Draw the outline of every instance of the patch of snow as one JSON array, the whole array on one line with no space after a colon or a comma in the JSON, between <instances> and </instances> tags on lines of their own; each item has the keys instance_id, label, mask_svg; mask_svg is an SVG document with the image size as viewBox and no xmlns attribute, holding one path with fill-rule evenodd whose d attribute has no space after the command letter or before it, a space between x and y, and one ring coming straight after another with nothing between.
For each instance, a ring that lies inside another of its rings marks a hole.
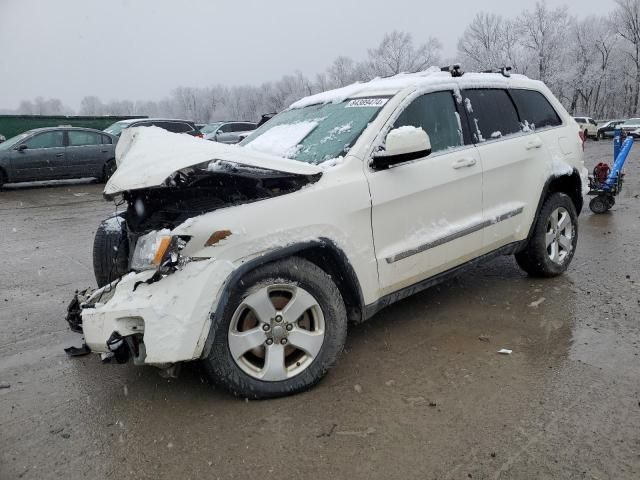
<instances>
[{"instance_id":1,"label":"patch of snow","mask_svg":"<svg viewBox=\"0 0 640 480\"><path fill-rule=\"evenodd\" d=\"M519 86L530 87L534 85L541 86L541 82L529 79L525 76L515 74L508 78L500 74L466 73L463 77L453 78L449 72L442 72L439 67L431 67L425 71L414 73L401 73L394 76L383 78L376 78L368 82L352 84L341 88L320 93L306 97L292 104L290 109L296 109L318 104L339 103L359 95L365 95L369 92L382 92L387 91L392 95L406 88L411 87L424 89L428 87L438 88L451 88L455 91L464 88L507 88L511 86Z\"/></svg>"},{"instance_id":2,"label":"patch of snow","mask_svg":"<svg viewBox=\"0 0 640 480\"><path fill-rule=\"evenodd\" d=\"M109 233L113 233L122 231L122 223L124 222L124 218L119 216L114 216L103 221L105 231Z\"/></svg>"},{"instance_id":3,"label":"patch of snow","mask_svg":"<svg viewBox=\"0 0 640 480\"><path fill-rule=\"evenodd\" d=\"M551 168L551 172L554 176L571 175L573 172L573 167L558 156L556 155L552 155Z\"/></svg>"},{"instance_id":4,"label":"patch of snow","mask_svg":"<svg viewBox=\"0 0 640 480\"><path fill-rule=\"evenodd\" d=\"M473 113L473 108L471 100L469 98L465 98L465 107L468 113Z\"/></svg>"},{"instance_id":5,"label":"patch of snow","mask_svg":"<svg viewBox=\"0 0 640 480\"><path fill-rule=\"evenodd\" d=\"M110 195L124 191L160 185L173 173L184 168L210 161L221 160L253 167L303 175L312 175L322 172L317 166L276 156L253 149L239 146L206 141L192 136L168 132L158 127L134 127L124 131L116 147L116 156L118 168L105 187L104 193Z\"/></svg>"},{"instance_id":6,"label":"patch of snow","mask_svg":"<svg viewBox=\"0 0 640 480\"><path fill-rule=\"evenodd\" d=\"M496 131L491 134L491 138L494 139L498 139L502 137L502 133L500 131Z\"/></svg>"},{"instance_id":7,"label":"patch of snow","mask_svg":"<svg viewBox=\"0 0 640 480\"><path fill-rule=\"evenodd\" d=\"M317 165L322 169L325 170L342 164L344 161L344 157L341 156L339 157L327 160L324 161Z\"/></svg>"},{"instance_id":8,"label":"patch of snow","mask_svg":"<svg viewBox=\"0 0 640 480\"><path fill-rule=\"evenodd\" d=\"M349 123L335 127L328 132L327 136L320 140L321 144L334 140L337 136L351 131L353 126L353 121L350 121Z\"/></svg>"},{"instance_id":9,"label":"patch of snow","mask_svg":"<svg viewBox=\"0 0 640 480\"><path fill-rule=\"evenodd\" d=\"M274 155L286 158L294 156L299 150L299 143L306 137L317 127L319 121L304 121L292 124L286 124L278 125L268 130L246 145L246 149L257 150Z\"/></svg>"}]
</instances>

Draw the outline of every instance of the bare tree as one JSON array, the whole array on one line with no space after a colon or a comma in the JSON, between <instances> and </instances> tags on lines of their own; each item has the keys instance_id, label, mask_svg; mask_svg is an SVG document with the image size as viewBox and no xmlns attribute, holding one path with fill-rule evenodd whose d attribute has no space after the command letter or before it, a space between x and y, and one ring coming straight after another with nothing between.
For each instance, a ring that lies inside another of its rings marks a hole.
<instances>
[{"instance_id":1,"label":"bare tree","mask_svg":"<svg viewBox=\"0 0 640 480\"><path fill-rule=\"evenodd\" d=\"M540 80L550 84L556 83L556 86L561 86L555 80L554 72L558 71L566 51L566 38L570 20L566 5L550 11L545 0L537 2L533 11L524 10L518 21L522 35L522 44L529 52L537 68L535 74Z\"/></svg>"},{"instance_id":2,"label":"bare tree","mask_svg":"<svg viewBox=\"0 0 640 480\"><path fill-rule=\"evenodd\" d=\"M628 49L627 54L628 58L633 64L634 69L633 76L634 83L632 89L632 103L633 111L628 113L637 113L639 109L640 91L640 0L615 0L618 6L613 13L612 22L616 27L618 34L626 41Z\"/></svg>"},{"instance_id":3,"label":"bare tree","mask_svg":"<svg viewBox=\"0 0 640 480\"><path fill-rule=\"evenodd\" d=\"M415 48L411 34L404 32L394 31L386 34L378 47L368 51L368 67L372 76L389 76L404 72L414 72L423 70L432 65L439 63L442 46L439 40L432 37L425 43Z\"/></svg>"}]
</instances>

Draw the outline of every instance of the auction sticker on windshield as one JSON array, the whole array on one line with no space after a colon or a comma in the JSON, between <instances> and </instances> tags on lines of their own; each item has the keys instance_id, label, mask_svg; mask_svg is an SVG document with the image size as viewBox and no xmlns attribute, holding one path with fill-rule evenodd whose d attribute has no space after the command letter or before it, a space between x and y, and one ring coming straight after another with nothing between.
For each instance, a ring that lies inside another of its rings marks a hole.
<instances>
[{"instance_id":1,"label":"auction sticker on windshield","mask_svg":"<svg viewBox=\"0 0 640 480\"><path fill-rule=\"evenodd\" d=\"M388 102L388 98L362 98L358 99L350 100L346 106L347 108L366 107L382 107Z\"/></svg>"}]
</instances>

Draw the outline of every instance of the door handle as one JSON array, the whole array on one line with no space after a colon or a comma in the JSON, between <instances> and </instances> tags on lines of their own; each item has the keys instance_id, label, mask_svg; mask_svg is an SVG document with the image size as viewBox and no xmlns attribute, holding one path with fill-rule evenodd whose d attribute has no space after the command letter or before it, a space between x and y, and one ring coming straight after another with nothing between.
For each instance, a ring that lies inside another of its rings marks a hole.
<instances>
[{"instance_id":1,"label":"door handle","mask_svg":"<svg viewBox=\"0 0 640 480\"><path fill-rule=\"evenodd\" d=\"M56 157L63 157L64 155L63 153L60 153L56 154Z\"/></svg>"},{"instance_id":2,"label":"door handle","mask_svg":"<svg viewBox=\"0 0 640 480\"><path fill-rule=\"evenodd\" d=\"M455 169L459 169L471 167L476 165L477 161L473 158L463 158L454 162L452 166Z\"/></svg>"},{"instance_id":3,"label":"door handle","mask_svg":"<svg viewBox=\"0 0 640 480\"><path fill-rule=\"evenodd\" d=\"M106 150L101 150L102 153L107 153L110 151L108 150L104 149Z\"/></svg>"},{"instance_id":4,"label":"door handle","mask_svg":"<svg viewBox=\"0 0 640 480\"><path fill-rule=\"evenodd\" d=\"M526 149L529 150L537 149L542 147L543 143L541 139L537 138L529 141L526 145Z\"/></svg>"}]
</instances>

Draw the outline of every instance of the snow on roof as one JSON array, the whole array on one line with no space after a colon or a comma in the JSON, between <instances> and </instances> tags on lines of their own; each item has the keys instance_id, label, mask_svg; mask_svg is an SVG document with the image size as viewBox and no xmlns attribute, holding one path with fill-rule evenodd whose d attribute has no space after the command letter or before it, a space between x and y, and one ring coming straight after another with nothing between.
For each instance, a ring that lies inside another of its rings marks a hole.
<instances>
[{"instance_id":1,"label":"snow on roof","mask_svg":"<svg viewBox=\"0 0 640 480\"><path fill-rule=\"evenodd\" d=\"M415 73L402 73L394 76L382 78L376 78L368 82L362 83L358 82L344 87L320 93L303 98L292 104L289 108L294 109L304 108L311 105L333 103L340 103L350 98L366 95L377 94L387 94L394 95L407 87L424 88L432 87L465 88L504 88L510 86L530 87L540 86L542 82L531 80L525 76L516 74L506 77L499 73L466 73L460 77L452 77L450 73L441 71L440 67L431 67L426 70Z\"/></svg>"}]
</instances>

